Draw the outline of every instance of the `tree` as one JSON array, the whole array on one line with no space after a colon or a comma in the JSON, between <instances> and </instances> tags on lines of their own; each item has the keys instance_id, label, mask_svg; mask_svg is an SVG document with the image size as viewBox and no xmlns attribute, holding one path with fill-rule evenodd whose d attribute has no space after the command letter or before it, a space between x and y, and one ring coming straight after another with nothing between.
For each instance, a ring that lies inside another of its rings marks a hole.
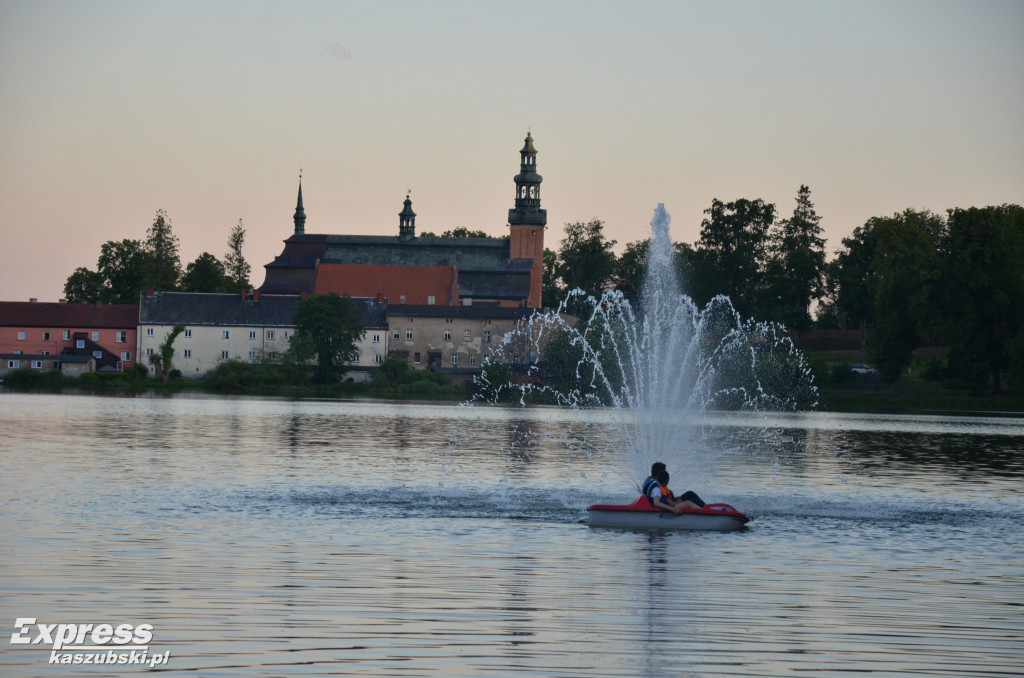
<instances>
[{"instance_id":1,"label":"tree","mask_svg":"<svg viewBox=\"0 0 1024 678\"><path fill-rule=\"evenodd\" d=\"M557 275L556 270L558 253L546 247L543 254L542 295L542 306L546 308L553 308L557 307L562 298L562 292L557 283Z\"/></svg>"},{"instance_id":2,"label":"tree","mask_svg":"<svg viewBox=\"0 0 1024 678\"><path fill-rule=\"evenodd\" d=\"M741 199L726 204L715 198L710 207L704 212L710 216L702 221L700 239L697 245L696 268L701 277L700 286L710 286L714 293L727 295L738 312L749 317L756 309L756 302L761 292L760 284L767 259L769 230L775 221L775 206L760 199L753 200Z\"/></svg>"},{"instance_id":3,"label":"tree","mask_svg":"<svg viewBox=\"0 0 1024 678\"><path fill-rule=\"evenodd\" d=\"M565 225L565 237L562 241L555 269L556 274L567 290L580 289L590 296L599 297L610 285L615 266L616 258L612 249L617 242L613 240L606 240L603 233L603 222L596 218L585 224L581 222L569 223Z\"/></svg>"},{"instance_id":4,"label":"tree","mask_svg":"<svg viewBox=\"0 0 1024 678\"><path fill-rule=\"evenodd\" d=\"M482 230L472 230L465 227L456 227L458 228L446 230L438 236L432 232L426 231L420 234L420 237L432 237L455 238L489 238L490 236Z\"/></svg>"},{"instance_id":5,"label":"tree","mask_svg":"<svg viewBox=\"0 0 1024 678\"><path fill-rule=\"evenodd\" d=\"M104 282L103 302L121 304L137 304L145 285L148 258L141 242L137 240L125 239L119 241L108 241L101 246L101 253L98 260L98 272Z\"/></svg>"},{"instance_id":6,"label":"tree","mask_svg":"<svg viewBox=\"0 0 1024 678\"><path fill-rule=\"evenodd\" d=\"M1017 204L998 207L955 209L948 211L948 232L943 249L941 284L934 316L942 320L943 333L951 342L949 361L950 372L970 383L975 393L981 393L989 383L997 396L1003 389L1003 374L1014 368L1018 344L1024 335L1024 209Z\"/></svg>"},{"instance_id":7,"label":"tree","mask_svg":"<svg viewBox=\"0 0 1024 678\"><path fill-rule=\"evenodd\" d=\"M152 225L147 232L147 237L144 248L149 258L146 274L146 283L159 291L171 291L176 290L181 273L178 239L173 233L170 219L164 210L160 209L156 211L156 216Z\"/></svg>"},{"instance_id":8,"label":"tree","mask_svg":"<svg viewBox=\"0 0 1024 678\"><path fill-rule=\"evenodd\" d=\"M927 211L919 212L910 209L888 218L873 218L869 220L870 236L874 241L874 255L871 260L869 286L874 309L875 325L870 347L883 379L891 384L910 363L913 350L919 345L924 331L933 326L933 295L939 272L939 249L945 230L945 224L941 217Z\"/></svg>"},{"instance_id":9,"label":"tree","mask_svg":"<svg viewBox=\"0 0 1024 678\"><path fill-rule=\"evenodd\" d=\"M251 268L242 254L242 248L245 238L245 231L242 219L239 219L238 224L231 229L228 241L229 250L224 259L223 266L224 272L230 288L225 291L239 292L251 289L249 278L251 273Z\"/></svg>"},{"instance_id":10,"label":"tree","mask_svg":"<svg viewBox=\"0 0 1024 678\"><path fill-rule=\"evenodd\" d=\"M64 287L64 296L69 303L95 303L103 300L105 293L103 275L84 267L79 267L68 278Z\"/></svg>"},{"instance_id":11,"label":"tree","mask_svg":"<svg viewBox=\"0 0 1024 678\"><path fill-rule=\"evenodd\" d=\"M612 284L632 305L636 306L640 298L647 270L647 260L650 240L646 239L627 243L622 255L617 259L612 276Z\"/></svg>"},{"instance_id":12,"label":"tree","mask_svg":"<svg viewBox=\"0 0 1024 678\"><path fill-rule=\"evenodd\" d=\"M805 185L801 185L796 198L796 205L792 217L781 221L771 235L771 263L768 269L769 284L775 294L779 307L776 319L791 328L801 330L809 328L811 323L809 311L811 301L822 298L824 293L825 247L820 220L810 199L810 189Z\"/></svg>"},{"instance_id":13,"label":"tree","mask_svg":"<svg viewBox=\"0 0 1024 678\"><path fill-rule=\"evenodd\" d=\"M317 365L314 378L318 383L330 383L338 380L346 372L346 363L353 361L358 353L357 343L365 330L350 295L339 296L335 292L324 295L311 295L297 304L295 314L295 331L290 341L290 350L297 361L302 362L315 359Z\"/></svg>"},{"instance_id":14,"label":"tree","mask_svg":"<svg viewBox=\"0 0 1024 678\"><path fill-rule=\"evenodd\" d=\"M181 280L181 288L182 292L205 293L228 292L236 291L230 279L226 276L224 266L218 259L208 252L203 252L196 260L188 264Z\"/></svg>"},{"instance_id":15,"label":"tree","mask_svg":"<svg viewBox=\"0 0 1024 678\"><path fill-rule=\"evenodd\" d=\"M178 336L186 329L184 323L179 323L174 326L166 339L160 346L157 352L149 357L149 361L154 367L157 376L165 384L169 381L171 372L173 368L173 358L174 354L173 343Z\"/></svg>"}]
</instances>

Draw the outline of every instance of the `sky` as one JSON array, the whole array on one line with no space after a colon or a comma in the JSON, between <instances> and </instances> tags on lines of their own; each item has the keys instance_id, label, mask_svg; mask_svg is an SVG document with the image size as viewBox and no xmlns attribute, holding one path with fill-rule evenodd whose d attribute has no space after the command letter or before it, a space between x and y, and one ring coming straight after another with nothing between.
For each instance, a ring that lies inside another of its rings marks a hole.
<instances>
[{"instance_id":1,"label":"sky","mask_svg":"<svg viewBox=\"0 0 1024 678\"><path fill-rule=\"evenodd\" d=\"M599 218L619 253L627 243L649 237L653 209L662 202L672 217L673 240L694 243L711 200L760 199L776 204L780 217L791 215L799 185L808 185L831 252L866 219L901 212L1024 202L1024 1L631 1L409 2L173 0L127 1L0 0L0 301L56 301L76 267L96 268L101 245L108 240L143 239L159 208L169 213L184 266L205 251L223 258L230 230L242 219L246 235L243 251L256 286L290 234L301 166L307 233L397 235L402 202L410 189L418 232L464 227L504 236L526 131L534 136L548 226L544 245L557 251L565 224Z\"/></svg>"}]
</instances>

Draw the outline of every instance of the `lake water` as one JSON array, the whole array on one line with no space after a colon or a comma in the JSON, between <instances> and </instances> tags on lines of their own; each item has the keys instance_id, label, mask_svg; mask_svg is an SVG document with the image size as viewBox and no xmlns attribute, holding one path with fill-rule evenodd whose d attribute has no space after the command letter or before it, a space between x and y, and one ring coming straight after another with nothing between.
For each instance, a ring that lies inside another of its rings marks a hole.
<instances>
[{"instance_id":1,"label":"lake water","mask_svg":"<svg viewBox=\"0 0 1024 678\"><path fill-rule=\"evenodd\" d=\"M1006 676L1024 671L1024 419L812 414L747 419L720 415L701 443L716 459L698 481L676 477L674 490L696 489L707 500L729 502L754 517L747 529L732 533L658 533L587 528L587 504L635 499L634 482L610 454L569 443L581 425L570 412L541 408L523 411L364 401L338 402L205 397L129 398L0 393L0 613L7 636L0 644L0 674L7 676L136 676L145 666L51 666L49 644L11 644L17 618L36 618L39 624L151 624L150 654L171 653L160 669L171 675L234 676L370 675L393 676L851 676Z\"/></svg>"}]
</instances>

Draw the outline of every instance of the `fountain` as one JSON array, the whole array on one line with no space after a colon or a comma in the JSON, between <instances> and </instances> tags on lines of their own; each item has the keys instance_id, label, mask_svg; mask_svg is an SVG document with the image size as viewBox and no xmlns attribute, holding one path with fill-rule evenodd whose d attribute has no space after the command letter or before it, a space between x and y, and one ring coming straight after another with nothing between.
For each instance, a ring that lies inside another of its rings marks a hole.
<instances>
[{"instance_id":1,"label":"fountain","mask_svg":"<svg viewBox=\"0 0 1024 678\"><path fill-rule=\"evenodd\" d=\"M648 269L639 303L635 307L617 291L609 291L597 299L572 290L558 310L535 314L516 331L506 336L499 349L503 363L519 363L517 385L499 374L498 363L487 363L478 383L487 400L515 400L521 404L552 403L583 412L582 422L561 441L572 450L606 458L639 484L654 460L665 461L676 476L701 481L714 472L715 461L721 454L760 439L749 431L757 426L755 413L799 410L817 404L812 374L780 325L742 319L725 296L716 297L701 310L682 291L669 232L670 217L660 203L654 213L648 259ZM704 445L709 430L723 420L723 412L745 414L731 417L730 426L740 419L747 422L735 445L722 445L720 435L713 446Z\"/></svg>"}]
</instances>

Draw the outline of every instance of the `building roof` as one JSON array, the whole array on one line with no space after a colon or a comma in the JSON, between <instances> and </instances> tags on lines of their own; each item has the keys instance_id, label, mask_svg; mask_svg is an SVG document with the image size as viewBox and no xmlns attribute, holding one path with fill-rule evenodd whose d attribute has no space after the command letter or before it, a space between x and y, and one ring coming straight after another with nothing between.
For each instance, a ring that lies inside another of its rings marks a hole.
<instances>
[{"instance_id":1,"label":"building roof","mask_svg":"<svg viewBox=\"0 0 1024 678\"><path fill-rule=\"evenodd\" d=\"M143 296L139 317L139 325L173 325L179 322L195 326L289 327L294 325L295 308L302 298L298 295L249 295L243 300L241 294L189 293L159 292ZM374 299L353 299L356 311L367 329L386 327L385 304L379 303Z\"/></svg>"},{"instance_id":2,"label":"building roof","mask_svg":"<svg viewBox=\"0 0 1024 678\"><path fill-rule=\"evenodd\" d=\"M469 305L453 306L388 304L387 315L391 317L420 317L474 319L509 319L516 320L529 317L539 309L525 308L512 308L493 305Z\"/></svg>"},{"instance_id":3,"label":"building roof","mask_svg":"<svg viewBox=\"0 0 1024 678\"><path fill-rule=\"evenodd\" d=\"M139 320L139 305L72 303L32 302L0 302L0 326L48 327L55 328L100 328L135 329Z\"/></svg>"},{"instance_id":4,"label":"building roof","mask_svg":"<svg viewBox=\"0 0 1024 678\"><path fill-rule=\"evenodd\" d=\"M319 294L330 292L358 297L376 297L380 295L393 301L404 299L408 304L427 304L429 297L434 297L436 303L447 305L458 303L458 272L455 266L416 266L320 263L317 267L314 293Z\"/></svg>"}]
</instances>

